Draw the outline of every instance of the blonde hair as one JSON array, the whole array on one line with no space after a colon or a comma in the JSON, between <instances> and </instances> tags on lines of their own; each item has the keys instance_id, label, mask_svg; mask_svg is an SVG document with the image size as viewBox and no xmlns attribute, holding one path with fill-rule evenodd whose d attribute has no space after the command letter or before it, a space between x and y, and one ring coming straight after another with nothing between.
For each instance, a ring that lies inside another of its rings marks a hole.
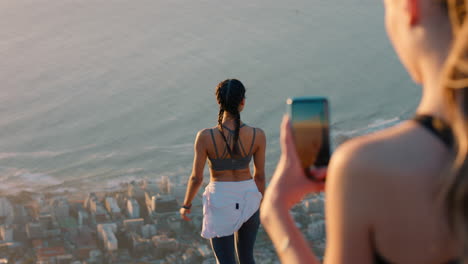
<instances>
[{"instance_id":1,"label":"blonde hair","mask_svg":"<svg viewBox=\"0 0 468 264\"><path fill-rule=\"evenodd\" d=\"M467 4L468 0L443 0L446 2L451 23L454 39L453 45L448 58L443 72L445 91L445 98L450 118L450 123L453 130L456 142L455 149L455 157L451 171L445 180L442 190L442 196L446 210L449 224L460 245L461 255L463 263L468 263L468 23L466 23Z\"/></svg>"}]
</instances>

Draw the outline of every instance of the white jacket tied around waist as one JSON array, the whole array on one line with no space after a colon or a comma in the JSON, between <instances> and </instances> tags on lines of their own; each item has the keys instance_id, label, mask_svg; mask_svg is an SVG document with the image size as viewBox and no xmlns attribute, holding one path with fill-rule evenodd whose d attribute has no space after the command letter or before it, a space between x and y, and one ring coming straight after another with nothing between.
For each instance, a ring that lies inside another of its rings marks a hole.
<instances>
[{"instance_id":1,"label":"white jacket tied around waist","mask_svg":"<svg viewBox=\"0 0 468 264\"><path fill-rule=\"evenodd\" d=\"M207 185L203 194L203 223L201 236L208 239L219 237L228 236L234 234L259 208L262 197L253 179L251 180L236 182L211 182Z\"/></svg>"}]
</instances>

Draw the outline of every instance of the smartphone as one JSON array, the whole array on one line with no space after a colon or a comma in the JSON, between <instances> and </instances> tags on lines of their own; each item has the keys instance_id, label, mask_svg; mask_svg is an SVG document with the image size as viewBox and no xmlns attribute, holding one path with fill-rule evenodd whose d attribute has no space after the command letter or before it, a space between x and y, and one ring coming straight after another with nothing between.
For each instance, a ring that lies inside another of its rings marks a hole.
<instances>
[{"instance_id":1,"label":"smartphone","mask_svg":"<svg viewBox=\"0 0 468 264\"><path fill-rule=\"evenodd\" d=\"M313 179L313 175L309 172L312 167L319 167L328 166L330 158L330 142L329 119L329 113L328 100L324 97L296 97L287 99L287 111L290 116L295 144L299 158L307 176Z\"/></svg>"}]
</instances>

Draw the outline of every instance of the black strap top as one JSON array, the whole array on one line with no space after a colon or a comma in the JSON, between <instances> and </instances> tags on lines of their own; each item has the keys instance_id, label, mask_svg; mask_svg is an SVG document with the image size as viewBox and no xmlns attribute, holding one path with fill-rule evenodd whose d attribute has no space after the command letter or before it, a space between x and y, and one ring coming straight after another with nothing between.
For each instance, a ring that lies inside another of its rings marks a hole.
<instances>
[{"instance_id":1,"label":"black strap top","mask_svg":"<svg viewBox=\"0 0 468 264\"><path fill-rule=\"evenodd\" d=\"M212 169L216 171L229 170L236 170L248 168L252 157L252 152L255 141L256 134L256 130L257 129L253 128L253 136L250 148L247 153L240 139L238 143L243 154L243 156L239 158L227 158L229 152L227 144L224 147L223 154L219 155L216 143L214 136L213 129L210 130L211 135L215 150L216 158L209 158L209 165ZM224 126L222 127L229 132L227 142L234 136L234 131ZM241 128L245 126L245 124L239 127ZM217 131L221 133L218 129Z\"/></svg>"},{"instance_id":2,"label":"black strap top","mask_svg":"<svg viewBox=\"0 0 468 264\"><path fill-rule=\"evenodd\" d=\"M447 147L452 148L454 143L454 137L451 129L449 125L444 121L438 118L428 115L416 114L413 119L415 121L428 130L435 136L443 142Z\"/></svg>"},{"instance_id":3,"label":"black strap top","mask_svg":"<svg viewBox=\"0 0 468 264\"><path fill-rule=\"evenodd\" d=\"M390 264L392 263L388 261L376 252L375 251L374 258L374 264ZM445 263L443 264L462 264L462 262L457 260L453 260Z\"/></svg>"},{"instance_id":4,"label":"black strap top","mask_svg":"<svg viewBox=\"0 0 468 264\"><path fill-rule=\"evenodd\" d=\"M452 148L454 143L454 137L451 129L449 125L441 119L428 115L417 114L413 118L413 120L420 124L420 125L428 130L449 148ZM374 248L374 264L389 264L392 263L388 261L382 256ZM453 260L445 263L446 264L459 264L462 263L458 260Z\"/></svg>"}]
</instances>

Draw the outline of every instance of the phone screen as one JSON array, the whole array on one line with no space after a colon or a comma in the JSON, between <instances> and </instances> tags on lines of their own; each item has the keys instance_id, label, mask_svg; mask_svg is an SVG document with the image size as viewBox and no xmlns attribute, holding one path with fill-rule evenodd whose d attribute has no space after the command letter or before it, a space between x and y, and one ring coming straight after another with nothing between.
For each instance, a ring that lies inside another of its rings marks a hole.
<instances>
[{"instance_id":1,"label":"phone screen","mask_svg":"<svg viewBox=\"0 0 468 264\"><path fill-rule=\"evenodd\" d=\"M329 117L328 102L326 98L322 97L296 97L287 100L289 114L291 119L295 144L302 165L305 170L313 166L319 167L328 165L330 158L329 125Z\"/></svg>"}]
</instances>

